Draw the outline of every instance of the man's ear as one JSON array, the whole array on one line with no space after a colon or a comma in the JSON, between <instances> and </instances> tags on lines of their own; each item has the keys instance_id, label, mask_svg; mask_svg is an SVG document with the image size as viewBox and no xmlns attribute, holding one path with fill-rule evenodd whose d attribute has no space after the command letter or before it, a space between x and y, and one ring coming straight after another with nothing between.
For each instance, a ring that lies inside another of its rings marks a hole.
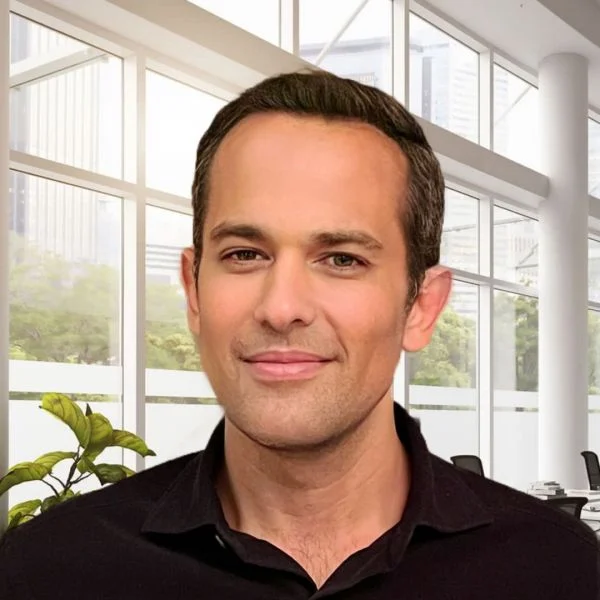
<instances>
[{"instance_id":1,"label":"man's ear","mask_svg":"<svg viewBox=\"0 0 600 600\"><path fill-rule=\"evenodd\" d=\"M199 305L197 285L196 279L194 273L194 268L195 254L194 249L190 247L183 250L180 263L180 278L186 297L186 307L188 326L192 334L197 336L199 332L198 316L199 314Z\"/></svg>"},{"instance_id":2,"label":"man's ear","mask_svg":"<svg viewBox=\"0 0 600 600\"><path fill-rule=\"evenodd\" d=\"M434 266L427 271L421 288L410 310L405 326L403 337L403 350L410 352L421 351L430 341L434 331L436 323L449 298L452 286L452 276L450 270L441 266Z\"/></svg>"}]
</instances>

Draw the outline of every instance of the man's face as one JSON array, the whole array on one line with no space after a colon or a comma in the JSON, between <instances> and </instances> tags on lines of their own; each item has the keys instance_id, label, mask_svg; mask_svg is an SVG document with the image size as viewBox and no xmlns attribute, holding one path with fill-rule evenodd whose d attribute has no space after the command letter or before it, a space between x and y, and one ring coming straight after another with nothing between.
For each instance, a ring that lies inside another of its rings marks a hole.
<instances>
[{"instance_id":1,"label":"man's face","mask_svg":"<svg viewBox=\"0 0 600 600\"><path fill-rule=\"evenodd\" d=\"M192 274L193 251L185 251L182 264L190 327L199 344L203 366L229 421L253 440L270 447L294 449L318 447L357 427L389 392L403 345L413 351L427 342L448 290L439 292L424 316L418 299L408 316L406 309L408 285L405 244L398 215L407 192L408 163L399 148L381 132L367 125L277 114L262 114L246 118L224 138L211 168L209 205L205 223L197 293Z\"/></svg>"}]
</instances>

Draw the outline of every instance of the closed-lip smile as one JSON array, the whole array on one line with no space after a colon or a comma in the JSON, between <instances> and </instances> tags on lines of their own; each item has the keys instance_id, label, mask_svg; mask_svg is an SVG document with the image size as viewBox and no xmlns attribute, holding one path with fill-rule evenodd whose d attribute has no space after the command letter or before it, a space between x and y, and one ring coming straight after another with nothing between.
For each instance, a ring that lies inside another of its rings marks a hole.
<instances>
[{"instance_id":1,"label":"closed-lip smile","mask_svg":"<svg viewBox=\"0 0 600 600\"><path fill-rule=\"evenodd\" d=\"M323 367L332 362L331 358L309 352L296 350L272 350L257 353L244 357L243 361L248 364L253 377L262 381L284 381L309 379L315 376Z\"/></svg>"}]
</instances>

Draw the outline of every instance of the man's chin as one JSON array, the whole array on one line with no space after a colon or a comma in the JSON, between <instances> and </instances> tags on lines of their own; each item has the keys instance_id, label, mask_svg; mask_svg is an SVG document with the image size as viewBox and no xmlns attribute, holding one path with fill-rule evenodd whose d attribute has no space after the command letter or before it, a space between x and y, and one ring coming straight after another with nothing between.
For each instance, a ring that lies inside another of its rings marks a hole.
<instances>
[{"instance_id":1,"label":"man's chin","mask_svg":"<svg viewBox=\"0 0 600 600\"><path fill-rule=\"evenodd\" d=\"M246 422L235 426L249 439L262 448L276 452L291 454L309 454L320 452L337 444L342 436L336 431L321 428L317 429L313 424L308 423L304 424L301 419L296 418L285 424L276 422L270 423L263 420L259 423Z\"/></svg>"}]
</instances>

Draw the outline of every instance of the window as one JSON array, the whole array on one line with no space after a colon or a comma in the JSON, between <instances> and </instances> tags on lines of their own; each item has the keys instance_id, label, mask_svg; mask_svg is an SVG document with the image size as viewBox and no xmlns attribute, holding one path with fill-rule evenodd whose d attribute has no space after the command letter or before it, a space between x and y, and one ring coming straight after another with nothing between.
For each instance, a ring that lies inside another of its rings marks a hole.
<instances>
[{"instance_id":1,"label":"window","mask_svg":"<svg viewBox=\"0 0 600 600\"><path fill-rule=\"evenodd\" d=\"M589 172L588 176L589 184L589 194L600 198L600 123L592 119L588 119L588 145L589 149L588 156L588 166Z\"/></svg>"},{"instance_id":2,"label":"window","mask_svg":"<svg viewBox=\"0 0 600 600\"><path fill-rule=\"evenodd\" d=\"M118 178L122 177L122 143L123 135L122 112L122 60L16 15L11 14L10 111L10 147L15 150Z\"/></svg>"},{"instance_id":3,"label":"window","mask_svg":"<svg viewBox=\"0 0 600 600\"><path fill-rule=\"evenodd\" d=\"M280 15L279 8L280 0L244 0L201 0L187 0L192 3L249 32L275 45L280 45Z\"/></svg>"},{"instance_id":4,"label":"window","mask_svg":"<svg viewBox=\"0 0 600 600\"><path fill-rule=\"evenodd\" d=\"M494 227L494 279L499 279L531 287L537 287L538 275L538 222L526 216L495 206L493 211Z\"/></svg>"},{"instance_id":5,"label":"window","mask_svg":"<svg viewBox=\"0 0 600 600\"><path fill-rule=\"evenodd\" d=\"M158 456L147 459L147 465L152 465L204 447L222 412L216 401L206 377L201 371L200 359L193 339L187 325L185 296L180 281L180 257L182 249L192 244L192 216L152 206L147 206L146 213L147 232L146 245L146 284L147 288L146 309L146 438Z\"/></svg>"},{"instance_id":6,"label":"window","mask_svg":"<svg viewBox=\"0 0 600 600\"><path fill-rule=\"evenodd\" d=\"M538 89L498 65L494 65L493 72L494 100L494 121L493 125L494 137L494 151L533 169L540 170L539 122Z\"/></svg>"},{"instance_id":7,"label":"window","mask_svg":"<svg viewBox=\"0 0 600 600\"><path fill-rule=\"evenodd\" d=\"M411 12L409 21L410 41L410 62L409 105L412 112L425 119L432 122L474 142L479 142L479 58L477 53Z\"/></svg>"},{"instance_id":8,"label":"window","mask_svg":"<svg viewBox=\"0 0 600 600\"><path fill-rule=\"evenodd\" d=\"M457 281L454 285L451 300L441 317L430 345L420 352L408 356L408 368L410 387L410 400L409 409L412 415L418 418L431 450L446 459L455 454L478 454L479 442L479 433L477 411L478 400L477 379L477 329L479 294L478 286Z\"/></svg>"},{"instance_id":9,"label":"window","mask_svg":"<svg viewBox=\"0 0 600 600\"><path fill-rule=\"evenodd\" d=\"M537 479L538 435L537 391L538 387L538 303L537 298L514 294L496 290L494 297L494 316L493 361L494 387L493 408L494 426L493 475L495 479L518 489L526 490L528 484Z\"/></svg>"},{"instance_id":10,"label":"window","mask_svg":"<svg viewBox=\"0 0 600 600\"><path fill-rule=\"evenodd\" d=\"M600 454L600 446L598 442L600 438L600 312L588 310L588 371L589 375L588 382L588 448Z\"/></svg>"},{"instance_id":11,"label":"window","mask_svg":"<svg viewBox=\"0 0 600 600\"><path fill-rule=\"evenodd\" d=\"M447 266L465 271L478 272L479 268L478 254L479 248L478 216L479 206L478 199L450 189L446 189L445 199L446 205L442 239L441 256L441 263Z\"/></svg>"},{"instance_id":12,"label":"window","mask_svg":"<svg viewBox=\"0 0 600 600\"><path fill-rule=\"evenodd\" d=\"M391 93L392 84L391 39L392 17L392 3L387 0L371 0L367 3L362 0L331 0L324 2L317 0L300 0L300 54L302 58L338 75L351 78Z\"/></svg>"},{"instance_id":13,"label":"window","mask_svg":"<svg viewBox=\"0 0 600 600\"><path fill-rule=\"evenodd\" d=\"M91 405L112 420L116 427L121 426L121 349L120 345L121 315L121 199L11 171L9 195L10 219L10 261L9 284L10 318L10 464L36 458L49 450L71 448L73 442L68 431L38 408L40 395L46 392L62 392ZM18 488L10 503L20 501L22 490ZM32 488L24 486L25 495L30 494ZM111 451L120 460L119 450ZM66 435L65 448L59 446ZM51 438L53 449L46 446Z\"/></svg>"},{"instance_id":14,"label":"window","mask_svg":"<svg viewBox=\"0 0 600 600\"><path fill-rule=\"evenodd\" d=\"M588 242L588 297L591 302L600 302L600 241L589 239Z\"/></svg>"},{"instance_id":15,"label":"window","mask_svg":"<svg viewBox=\"0 0 600 600\"><path fill-rule=\"evenodd\" d=\"M200 371L200 360L187 326L185 296L180 280L180 260L182 249L192 244L192 216L152 206L147 206L146 283L146 341L147 367L153 369Z\"/></svg>"},{"instance_id":16,"label":"window","mask_svg":"<svg viewBox=\"0 0 600 600\"><path fill-rule=\"evenodd\" d=\"M154 72L147 71L146 168L147 185L152 188L190 198L194 171L196 150L200 139L219 109L226 103L222 100Z\"/></svg>"}]
</instances>

